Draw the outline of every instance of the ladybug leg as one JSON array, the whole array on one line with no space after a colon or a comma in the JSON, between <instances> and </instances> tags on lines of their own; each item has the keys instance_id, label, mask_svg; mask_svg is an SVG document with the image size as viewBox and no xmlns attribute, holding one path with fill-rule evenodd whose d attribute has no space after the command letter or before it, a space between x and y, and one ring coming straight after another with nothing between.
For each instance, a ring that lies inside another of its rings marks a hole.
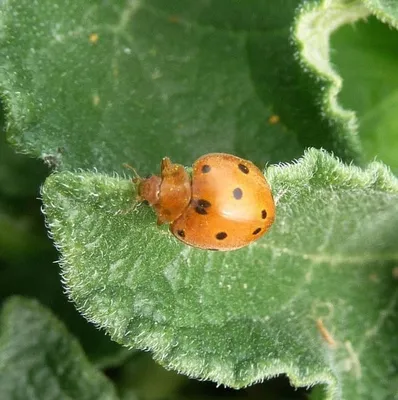
<instances>
[{"instance_id":1,"label":"ladybug leg","mask_svg":"<svg viewBox=\"0 0 398 400\"><path fill-rule=\"evenodd\" d=\"M171 220L170 215L170 211L166 209L165 209L160 205L156 205L152 206L154 207L158 216L157 221L157 225L161 225L166 223L170 223Z\"/></svg>"}]
</instances>

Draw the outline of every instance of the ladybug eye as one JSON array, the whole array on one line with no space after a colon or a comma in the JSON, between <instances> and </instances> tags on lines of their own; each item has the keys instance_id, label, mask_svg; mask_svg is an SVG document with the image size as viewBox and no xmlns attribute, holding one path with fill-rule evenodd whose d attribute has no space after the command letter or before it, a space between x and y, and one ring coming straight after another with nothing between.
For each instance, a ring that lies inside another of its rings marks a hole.
<instances>
[{"instance_id":1,"label":"ladybug eye","mask_svg":"<svg viewBox=\"0 0 398 400\"><path fill-rule=\"evenodd\" d=\"M249 172L249 171L248 167L241 163L240 164L239 162L238 167L244 174L248 174Z\"/></svg>"},{"instance_id":2,"label":"ladybug eye","mask_svg":"<svg viewBox=\"0 0 398 400\"><path fill-rule=\"evenodd\" d=\"M177 233L179 236L184 238L185 237L185 233L184 230L178 230Z\"/></svg>"}]
</instances>

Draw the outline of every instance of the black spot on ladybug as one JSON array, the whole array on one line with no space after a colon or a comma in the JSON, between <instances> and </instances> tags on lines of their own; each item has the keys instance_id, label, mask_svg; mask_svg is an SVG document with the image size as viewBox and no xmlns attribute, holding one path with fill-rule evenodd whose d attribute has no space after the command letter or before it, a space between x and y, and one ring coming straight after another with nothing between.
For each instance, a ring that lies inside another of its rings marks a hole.
<instances>
[{"instance_id":1,"label":"black spot on ladybug","mask_svg":"<svg viewBox=\"0 0 398 400\"><path fill-rule=\"evenodd\" d=\"M267 213L265 209L264 208L261 212L262 219L266 219L267 215Z\"/></svg>"},{"instance_id":2,"label":"black spot on ladybug","mask_svg":"<svg viewBox=\"0 0 398 400\"><path fill-rule=\"evenodd\" d=\"M261 231L261 228L257 228L254 232L253 230L253 233L251 234L256 235Z\"/></svg>"},{"instance_id":3,"label":"black spot on ladybug","mask_svg":"<svg viewBox=\"0 0 398 400\"><path fill-rule=\"evenodd\" d=\"M209 165L203 165L201 170L202 170L203 173L207 173L210 172L211 168Z\"/></svg>"},{"instance_id":4,"label":"black spot on ladybug","mask_svg":"<svg viewBox=\"0 0 398 400\"><path fill-rule=\"evenodd\" d=\"M202 208L198 206L194 208L196 209L195 210L198 214L202 215L206 215L207 213L206 209Z\"/></svg>"},{"instance_id":5,"label":"black spot on ladybug","mask_svg":"<svg viewBox=\"0 0 398 400\"><path fill-rule=\"evenodd\" d=\"M242 198L243 193L241 189L240 188L236 188L233 190L233 194L234 198L238 200Z\"/></svg>"},{"instance_id":6,"label":"black spot on ladybug","mask_svg":"<svg viewBox=\"0 0 398 400\"><path fill-rule=\"evenodd\" d=\"M204 199L200 199L198 200L194 200L193 202L195 209L196 212L201 215L206 215L207 213L206 208L209 208L211 205L212 204L208 201Z\"/></svg>"},{"instance_id":7,"label":"black spot on ladybug","mask_svg":"<svg viewBox=\"0 0 398 400\"><path fill-rule=\"evenodd\" d=\"M249 172L249 171L248 167L243 164L240 163L239 162L238 167L244 174L248 174Z\"/></svg>"},{"instance_id":8,"label":"black spot on ladybug","mask_svg":"<svg viewBox=\"0 0 398 400\"><path fill-rule=\"evenodd\" d=\"M197 205L202 208L207 208L211 206L211 203L208 201L203 199L199 199L198 201L197 199Z\"/></svg>"},{"instance_id":9,"label":"black spot on ladybug","mask_svg":"<svg viewBox=\"0 0 398 400\"><path fill-rule=\"evenodd\" d=\"M227 233L225 232L220 232L216 234L216 238L219 240L223 240L227 237Z\"/></svg>"},{"instance_id":10,"label":"black spot on ladybug","mask_svg":"<svg viewBox=\"0 0 398 400\"><path fill-rule=\"evenodd\" d=\"M177 233L180 237L184 238L185 237L185 233L184 230L178 230Z\"/></svg>"}]
</instances>

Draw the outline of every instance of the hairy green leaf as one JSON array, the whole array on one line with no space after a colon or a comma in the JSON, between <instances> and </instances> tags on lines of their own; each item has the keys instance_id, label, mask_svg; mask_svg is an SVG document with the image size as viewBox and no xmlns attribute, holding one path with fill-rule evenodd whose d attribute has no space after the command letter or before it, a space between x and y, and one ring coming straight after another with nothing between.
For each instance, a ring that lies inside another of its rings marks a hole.
<instances>
[{"instance_id":1,"label":"hairy green leaf","mask_svg":"<svg viewBox=\"0 0 398 400\"><path fill-rule=\"evenodd\" d=\"M192 376L208 379L234 387L241 387L285 372L296 387L325 383L328 399L390 399L397 388L392 376L398 358L394 336L398 326L395 316L398 293L394 279L398 258L396 246L398 235L398 182L382 164L374 163L364 170L344 165L326 153L311 149L295 164L269 167L267 174L277 201L277 218L269 234L247 248L225 253L209 252L188 247L180 243L166 229L156 226L154 214L148 206L133 204L135 191L132 183L126 179L87 172L65 172L49 176L43 188L43 198L49 226L62 256L63 277L70 295L82 313L108 331L115 340L126 345L152 350L155 358L164 365Z\"/></svg>"},{"instance_id":2,"label":"hairy green leaf","mask_svg":"<svg viewBox=\"0 0 398 400\"><path fill-rule=\"evenodd\" d=\"M398 28L398 3L394 0L363 0L367 7L372 10L372 11L381 21L386 22L390 24L396 28Z\"/></svg>"},{"instance_id":3,"label":"hairy green leaf","mask_svg":"<svg viewBox=\"0 0 398 400\"><path fill-rule=\"evenodd\" d=\"M359 121L359 132L363 147L365 159L372 161L376 157L386 163L398 174L398 120L396 114L398 107L398 52L398 31L387 26L371 17L367 22L360 22L355 25L342 28L332 36L332 59L343 79L343 86L339 98L343 106L356 111Z\"/></svg>"},{"instance_id":4,"label":"hairy green leaf","mask_svg":"<svg viewBox=\"0 0 398 400\"><path fill-rule=\"evenodd\" d=\"M353 113L341 109L335 101L341 82L329 65L328 37L339 25L357 20L369 14L360 1L342 0L335 2L314 1L300 7L300 0L286 0L281 8L279 0L246 2L236 1L176 1L154 0L111 2L95 0L80 2L9 0L0 8L0 44L2 48L0 82L7 108L10 138L23 151L42 158L51 165L66 169L95 167L104 172L120 171L123 162L131 162L143 173L152 171L165 154L186 164L194 158L207 152L221 151L234 153L259 163L287 161L299 156L307 146L323 147L348 160L359 159L359 146Z\"/></svg>"},{"instance_id":5,"label":"hairy green leaf","mask_svg":"<svg viewBox=\"0 0 398 400\"><path fill-rule=\"evenodd\" d=\"M4 305L0 318L0 398L5 399L15 399L34 400L53 399L62 400L77 399L81 400L116 399L116 393L111 383L97 370L89 363L76 339L69 334L62 323L55 318L48 310L35 301L14 297Z\"/></svg>"}]
</instances>

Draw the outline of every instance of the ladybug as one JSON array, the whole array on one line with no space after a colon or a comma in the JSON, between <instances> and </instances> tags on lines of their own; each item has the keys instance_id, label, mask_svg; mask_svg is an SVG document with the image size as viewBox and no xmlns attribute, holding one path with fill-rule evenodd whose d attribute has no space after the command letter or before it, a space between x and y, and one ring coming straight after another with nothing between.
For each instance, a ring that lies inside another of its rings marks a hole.
<instances>
[{"instance_id":1,"label":"ladybug","mask_svg":"<svg viewBox=\"0 0 398 400\"><path fill-rule=\"evenodd\" d=\"M275 215L275 205L270 187L261 171L251 162L230 154L218 153L211 153L197 159L193 165L191 176L182 165L172 163L170 159L166 157L161 161L161 176L153 175L146 178L138 178L134 180L138 185L138 192L137 201L147 201L156 212L158 224L169 223L172 234L186 244L201 249L227 251L241 248L260 238L270 227L274 221Z\"/></svg>"}]
</instances>

